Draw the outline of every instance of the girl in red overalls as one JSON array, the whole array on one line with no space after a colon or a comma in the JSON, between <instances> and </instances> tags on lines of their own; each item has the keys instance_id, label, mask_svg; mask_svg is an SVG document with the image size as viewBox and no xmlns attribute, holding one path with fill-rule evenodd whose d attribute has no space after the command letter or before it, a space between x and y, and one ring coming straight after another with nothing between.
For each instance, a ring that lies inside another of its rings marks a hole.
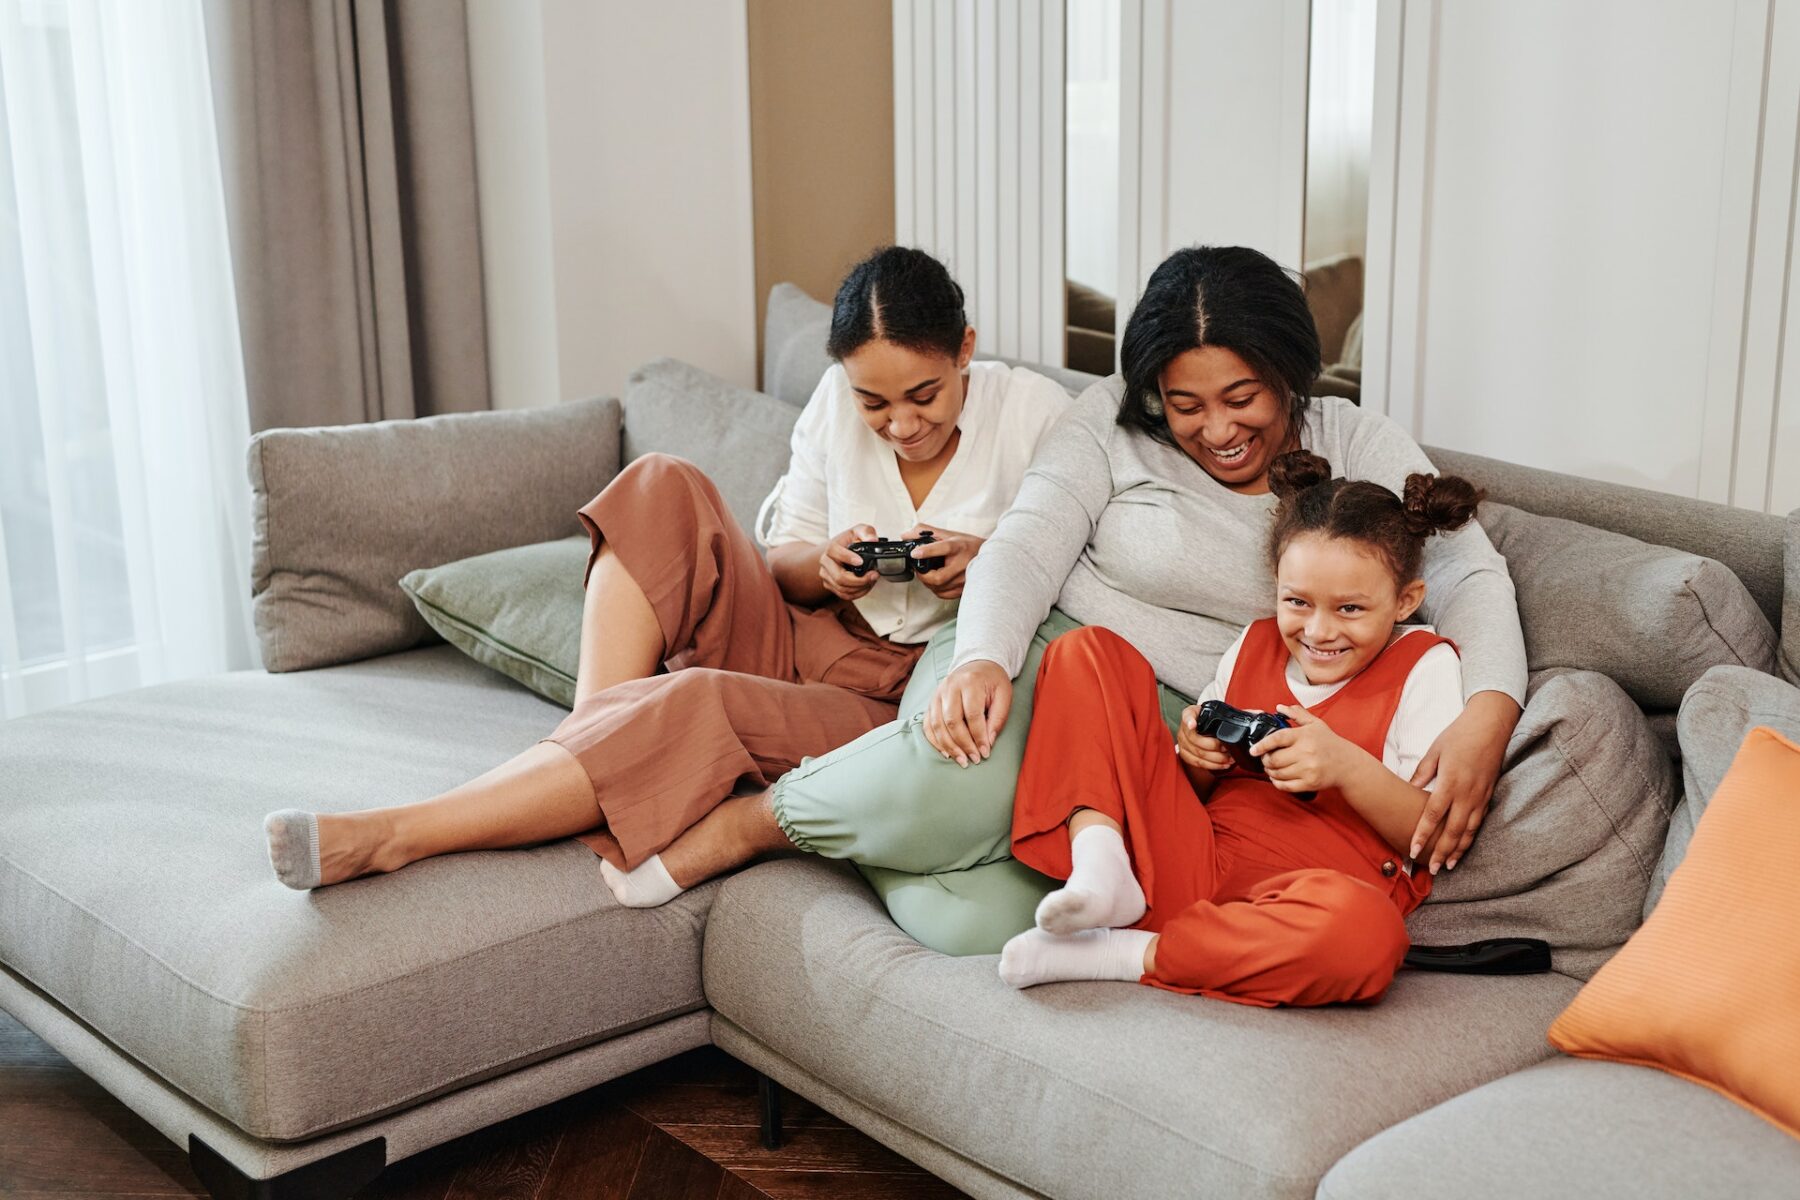
<instances>
[{"instance_id":1,"label":"girl in red overalls","mask_svg":"<svg viewBox=\"0 0 1800 1200\"><path fill-rule=\"evenodd\" d=\"M1118 979L1261 1006L1375 1001L1385 992L1409 945L1403 918L1428 896L1433 877L1410 867L1420 848L1409 844L1427 797L1408 782L1418 760L1463 707L1455 646L1424 627L1398 628L1424 600L1419 564L1425 537L1462 526L1473 515L1479 494L1463 479L1416 474L1406 479L1404 500L1376 483L1333 478L1325 459L1297 451L1272 464L1269 485L1279 499L1271 534L1277 615L1248 626L1199 700L1219 698L1240 709L1279 712L1292 723L1251 748L1267 775L1244 772L1217 740L1196 733L1197 704L1184 710L1174 738L1163 720L1152 666L1128 642L1102 627L1083 628L1056 639L1043 657L1032 724L1015 802L1013 853L1023 863L1068 883L1041 901L1034 928L1013 938L1002 951L1000 975L1015 987L1072 979Z\"/></svg>"}]
</instances>

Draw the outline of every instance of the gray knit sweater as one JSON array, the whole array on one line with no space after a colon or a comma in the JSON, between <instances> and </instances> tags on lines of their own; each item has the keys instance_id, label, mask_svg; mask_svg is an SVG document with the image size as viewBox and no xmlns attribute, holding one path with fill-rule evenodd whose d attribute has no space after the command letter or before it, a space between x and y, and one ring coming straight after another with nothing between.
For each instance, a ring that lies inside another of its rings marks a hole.
<instances>
[{"instance_id":1,"label":"gray knit sweater","mask_svg":"<svg viewBox=\"0 0 1800 1200\"><path fill-rule=\"evenodd\" d=\"M1213 677L1219 659L1246 624L1273 614L1275 585L1265 546L1275 497L1237 494L1217 482L1183 451L1116 424L1123 382L1116 376L1091 386L1041 443L1013 505L971 565L959 610L955 665L985 658L1018 675L1034 631L1054 604L1078 622L1111 628L1143 652L1164 684L1188 696L1195 696ZM1496 689L1524 704L1527 661L1513 588L1505 561L1473 521L1461 530L1427 540L1423 572L1428 594L1418 619L1429 621L1460 646L1465 695ZM1340 398L1317 398L1308 407L1301 443L1346 477L1373 480L1399 493L1408 474L1435 470L1421 450L1394 422Z\"/></svg>"}]
</instances>

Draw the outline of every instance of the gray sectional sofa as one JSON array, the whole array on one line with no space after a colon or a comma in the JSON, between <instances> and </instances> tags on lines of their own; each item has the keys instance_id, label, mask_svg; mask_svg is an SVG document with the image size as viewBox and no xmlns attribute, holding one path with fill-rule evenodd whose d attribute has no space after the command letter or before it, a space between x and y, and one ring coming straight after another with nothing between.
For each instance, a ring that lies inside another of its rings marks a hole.
<instances>
[{"instance_id":1,"label":"gray sectional sofa","mask_svg":"<svg viewBox=\"0 0 1800 1200\"><path fill-rule=\"evenodd\" d=\"M300 895L276 884L264 858L260 816L280 806L345 809L417 799L479 773L553 727L559 708L433 639L396 582L407 570L577 533L572 512L633 455L660 449L700 461L744 519L783 466L786 431L822 370L825 308L784 286L771 297L764 395L727 388L678 363L651 364L617 400L375 426L264 434L251 449L257 496L257 624L269 669L146 689L0 724L0 1004L180 1145L218 1196L346 1196L390 1162L710 1040L978 1197L1523 1195L1775 1197L1800 1193L1800 1143L1704 1088L1651 1070L1558 1058L1544 1041L1549 1023L1641 918L1748 723L1800 732L1800 518L1773 518L1444 453L1436 461L1477 478L1497 503L1482 517L1514 563L1534 666L1533 694L1482 842L1414 920L1415 941L1540 932L1557 943L1557 973L1506 978L1404 973L1377 1007L1263 1011L1114 983L1006 989L990 957L948 958L923 949L893 925L854 871L818 860L772 861L642 912L612 902L590 852L575 843L437 858L393 875ZM1611 588L1635 625L1597 622Z\"/></svg>"}]
</instances>

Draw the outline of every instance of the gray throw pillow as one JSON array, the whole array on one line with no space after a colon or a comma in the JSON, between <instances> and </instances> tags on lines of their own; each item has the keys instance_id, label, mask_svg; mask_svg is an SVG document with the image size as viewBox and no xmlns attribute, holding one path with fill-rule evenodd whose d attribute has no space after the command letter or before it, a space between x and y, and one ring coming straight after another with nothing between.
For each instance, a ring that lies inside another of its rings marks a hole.
<instances>
[{"instance_id":1,"label":"gray throw pillow","mask_svg":"<svg viewBox=\"0 0 1800 1200\"><path fill-rule=\"evenodd\" d=\"M790 438L800 410L759 392L735 386L691 365L672 359L659 359L631 373L622 399L626 417L624 452L627 462L652 451L670 454L692 462L708 475L745 531L753 536L756 511L785 471L790 458Z\"/></svg>"},{"instance_id":2,"label":"gray throw pillow","mask_svg":"<svg viewBox=\"0 0 1800 1200\"><path fill-rule=\"evenodd\" d=\"M1526 707L1508 748L1490 811L1471 850L1454 870L1439 872L1431 897L1407 922L1415 943L1459 944L1490 937L1529 936L1549 941L1557 971L1585 981L1635 931L1675 799L1673 768L1640 710L1613 680L1594 672L1556 671L1534 675Z\"/></svg>"},{"instance_id":3,"label":"gray throw pillow","mask_svg":"<svg viewBox=\"0 0 1800 1200\"><path fill-rule=\"evenodd\" d=\"M1647 709L1674 710L1692 683L1714 665L1740 665L1763 671L1775 670L1776 638L1768 621L1737 576L1717 561L1564 519L1542 516L1497 503L1484 503L1479 520L1506 561L1516 590L1530 670L1558 668L1598 671L1616 680L1633 699Z\"/></svg>"},{"instance_id":4,"label":"gray throw pillow","mask_svg":"<svg viewBox=\"0 0 1800 1200\"><path fill-rule=\"evenodd\" d=\"M770 291L765 321L762 390L792 406L804 407L833 361L826 352L832 309L791 283L778 283Z\"/></svg>"},{"instance_id":5,"label":"gray throw pillow","mask_svg":"<svg viewBox=\"0 0 1800 1200\"><path fill-rule=\"evenodd\" d=\"M589 538L583 536L496 551L409 573L399 582L425 621L446 640L470 657L522 684L534 692L565 707L573 708L584 599L583 574L590 547Z\"/></svg>"},{"instance_id":6,"label":"gray throw pillow","mask_svg":"<svg viewBox=\"0 0 1800 1200\"><path fill-rule=\"evenodd\" d=\"M1684 795L1672 818L1661 858L1644 902L1643 915L1647 917L1658 901L1670 875L1681 862L1701 816L1751 728L1765 725L1790 738L1800 742L1800 688L1772 675L1739 667L1713 667L1690 689L1681 706L1677 721Z\"/></svg>"},{"instance_id":7,"label":"gray throw pillow","mask_svg":"<svg viewBox=\"0 0 1800 1200\"><path fill-rule=\"evenodd\" d=\"M250 441L249 469L253 492L253 614L266 668L273 672L309 669L404 650L434 636L397 581L408 572L511 546L541 542L581 532L576 511L602 489L619 468L620 408L614 399L573 402L524 411L471 413L352 426L266 431Z\"/></svg>"}]
</instances>

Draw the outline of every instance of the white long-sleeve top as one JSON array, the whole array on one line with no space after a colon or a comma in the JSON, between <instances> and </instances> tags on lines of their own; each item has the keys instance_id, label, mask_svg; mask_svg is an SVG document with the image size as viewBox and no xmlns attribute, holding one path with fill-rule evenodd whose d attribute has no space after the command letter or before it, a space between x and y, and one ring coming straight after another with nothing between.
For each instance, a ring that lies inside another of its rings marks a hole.
<instances>
[{"instance_id":1,"label":"white long-sleeve top","mask_svg":"<svg viewBox=\"0 0 1800 1200\"><path fill-rule=\"evenodd\" d=\"M789 468L760 508L757 536L765 547L822 542L858 524L870 524L881 537L896 538L916 526L937 527L988 538L1011 503L1044 434L1073 403L1060 385L1027 369L994 362L974 362L969 367L968 392L959 421L960 443L922 504L915 507L901 477L894 450L860 418L858 399L841 364L829 368L794 426ZM940 599L916 579L905 583L881 581L855 604L874 632L903 645L923 642L957 613L958 601Z\"/></svg>"}]
</instances>

